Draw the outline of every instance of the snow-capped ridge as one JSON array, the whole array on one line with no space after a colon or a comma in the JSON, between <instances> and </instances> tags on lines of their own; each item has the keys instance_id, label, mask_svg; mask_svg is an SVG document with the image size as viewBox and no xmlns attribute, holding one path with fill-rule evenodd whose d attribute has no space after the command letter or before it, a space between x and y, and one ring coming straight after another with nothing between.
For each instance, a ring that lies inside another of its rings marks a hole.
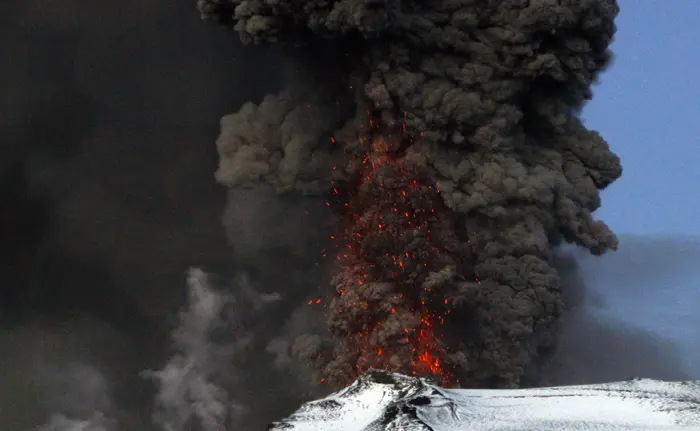
<instances>
[{"instance_id":1,"label":"snow-capped ridge","mask_svg":"<svg viewBox=\"0 0 700 431\"><path fill-rule=\"evenodd\" d=\"M445 389L426 379L410 377L391 372L373 371L362 376L351 385L325 398L307 403L288 418L270 425L270 431L443 431L480 430L627 430L664 429L669 430L700 429L700 382L668 382L645 379L639 379L605 384L510 390L489 390Z\"/></svg>"}]
</instances>

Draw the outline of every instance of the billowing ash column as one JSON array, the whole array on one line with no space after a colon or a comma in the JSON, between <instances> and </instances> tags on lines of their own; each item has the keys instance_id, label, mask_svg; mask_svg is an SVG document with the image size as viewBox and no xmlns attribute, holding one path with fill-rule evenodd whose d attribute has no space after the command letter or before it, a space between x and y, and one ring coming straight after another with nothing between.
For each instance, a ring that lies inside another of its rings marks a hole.
<instances>
[{"instance_id":1,"label":"billowing ash column","mask_svg":"<svg viewBox=\"0 0 700 431\"><path fill-rule=\"evenodd\" d=\"M223 119L218 146L221 159L217 180L233 189L265 187L283 195L320 196L343 223L336 237L339 263L333 283L336 293L328 318L332 350L305 350L306 357L318 361L324 378L343 384L369 368L387 368L407 374L436 374L446 381L464 386L517 387L525 370L555 338L556 322L561 312L561 280L551 263L553 248L564 242L575 243L598 255L617 246L616 236L591 214L600 206L599 192L622 174L620 161L600 135L585 128L577 114L591 95L591 85L610 61L609 45L615 32L616 0L339 0L199 0L202 15L234 28L245 43L277 43L294 49L305 72L284 90ZM313 232L314 226L299 225L297 229Z\"/></svg>"}]
</instances>

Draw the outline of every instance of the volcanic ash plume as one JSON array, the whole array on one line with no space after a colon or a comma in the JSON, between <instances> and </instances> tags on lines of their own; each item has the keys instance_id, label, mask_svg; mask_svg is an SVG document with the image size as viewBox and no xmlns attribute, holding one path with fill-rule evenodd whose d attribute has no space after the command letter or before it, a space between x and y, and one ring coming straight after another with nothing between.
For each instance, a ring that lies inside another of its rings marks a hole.
<instances>
[{"instance_id":1,"label":"volcanic ash plume","mask_svg":"<svg viewBox=\"0 0 700 431\"><path fill-rule=\"evenodd\" d=\"M202 15L234 28L245 43L278 43L295 51L303 71L281 94L267 96L258 106L250 103L222 120L222 133L217 143L221 161L216 179L231 188L271 187L279 193L320 197L346 227L335 235L337 250L328 257L340 263L332 283L336 293L329 309L330 355L319 347L318 354L326 380L343 384L369 368L387 368L406 374L435 375L450 383L465 386L513 387L523 383L523 379L552 349L561 308L561 280L553 262L553 249L563 242L574 243L597 255L617 246L616 236L591 214L600 206L599 192L622 174L621 162L597 133L586 129L577 114L591 95L591 86L612 57L608 48L615 31L614 20L619 10L615 0L353 0L325 1L199 0Z\"/></svg>"}]
</instances>

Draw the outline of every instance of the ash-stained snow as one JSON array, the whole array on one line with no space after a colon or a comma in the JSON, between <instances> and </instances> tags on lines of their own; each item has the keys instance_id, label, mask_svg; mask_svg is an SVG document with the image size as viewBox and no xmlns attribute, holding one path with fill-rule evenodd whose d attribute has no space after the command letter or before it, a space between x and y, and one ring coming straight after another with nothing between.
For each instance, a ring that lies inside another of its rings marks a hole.
<instances>
[{"instance_id":1,"label":"ash-stained snow","mask_svg":"<svg viewBox=\"0 0 700 431\"><path fill-rule=\"evenodd\" d=\"M376 372L364 376L345 389L323 399L307 403L287 419L273 424L270 431L397 431L531 430L700 430L700 382L669 382L641 379L605 384L529 389L503 390L454 390L441 388L423 380L392 373Z\"/></svg>"}]
</instances>

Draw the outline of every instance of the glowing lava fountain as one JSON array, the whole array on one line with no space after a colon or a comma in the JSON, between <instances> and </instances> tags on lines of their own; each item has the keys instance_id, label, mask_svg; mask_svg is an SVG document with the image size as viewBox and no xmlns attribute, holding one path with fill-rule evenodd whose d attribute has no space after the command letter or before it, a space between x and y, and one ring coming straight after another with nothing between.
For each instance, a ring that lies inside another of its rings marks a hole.
<instances>
[{"instance_id":1,"label":"glowing lava fountain","mask_svg":"<svg viewBox=\"0 0 700 431\"><path fill-rule=\"evenodd\" d=\"M407 166L402 150L410 143L402 131L383 132L376 125L349 156L348 171L355 172L354 179L333 189L335 200L328 204L336 208L346 224L341 255L341 271L332 281L338 295L332 306L331 332L338 342L334 359L329 366L336 370L341 367L342 384L354 381L359 375L370 369L385 369L411 375L432 376L446 385L454 385L460 380L451 372L455 364L442 338L440 329L451 310L445 281L453 272L456 257L460 256L460 242L454 236L454 230L438 191L429 181Z\"/></svg>"}]
</instances>

